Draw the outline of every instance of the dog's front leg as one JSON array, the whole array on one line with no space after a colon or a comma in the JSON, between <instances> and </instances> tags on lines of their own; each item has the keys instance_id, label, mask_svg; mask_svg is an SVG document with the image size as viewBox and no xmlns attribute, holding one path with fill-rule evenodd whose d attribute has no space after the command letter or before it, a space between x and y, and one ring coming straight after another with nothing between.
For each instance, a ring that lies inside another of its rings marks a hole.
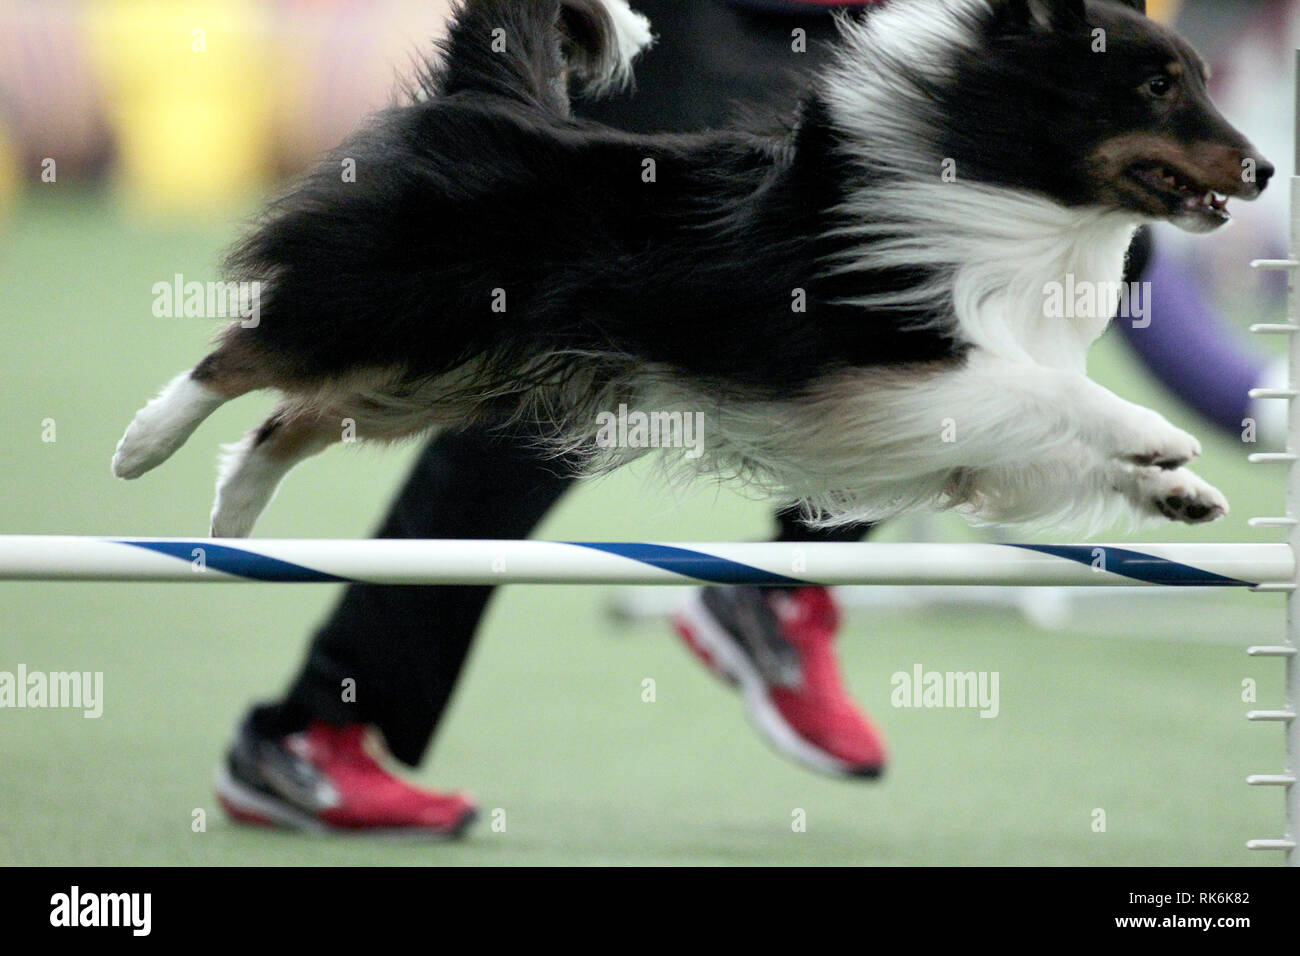
<instances>
[{"instance_id":1,"label":"dog's front leg","mask_svg":"<svg viewBox=\"0 0 1300 956\"><path fill-rule=\"evenodd\" d=\"M1032 460L963 472L969 498L980 517L1000 521L1045 520L1081 525L1091 530L1109 525L1127 515L1143 519L1160 518L1191 524L1210 522L1228 513L1228 502L1221 493L1187 468L1163 469L1156 466L1133 465L1117 459L1102 457L1093 446L1075 440L1035 456Z\"/></svg>"},{"instance_id":2,"label":"dog's front leg","mask_svg":"<svg viewBox=\"0 0 1300 956\"><path fill-rule=\"evenodd\" d=\"M987 438L997 435L996 423L1014 407L1022 417L1014 431L1007 421L1003 435L1043 436L1041 449L985 448L1003 459L982 476L992 489L1000 489L1003 506L1013 513L1049 512L1053 501L1076 499L1081 512L1090 498L1105 510L1104 501L1122 499L1139 515L1189 523L1212 521L1228 512L1228 500L1216 489L1182 465L1201 453L1198 441L1150 409L1126 401L1081 374L981 353L972 354L964 371L967 409L985 408L991 428L984 429ZM1006 403L1007 413L998 413L998 402Z\"/></svg>"},{"instance_id":3,"label":"dog's front leg","mask_svg":"<svg viewBox=\"0 0 1300 956\"><path fill-rule=\"evenodd\" d=\"M980 396L980 401L966 405L966 409L985 408L993 419L1027 417L1034 423L1050 444L1052 438L1080 441L1096 450L1102 458L1133 465L1175 470L1201 454L1198 439L1171 424L1157 412L1125 400L1079 373L1005 358L977 350L970 355L962 377L971 391L967 397ZM1020 449L1032 458L1033 449ZM1014 452L1003 444L1001 453Z\"/></svg>"}]
</instances>

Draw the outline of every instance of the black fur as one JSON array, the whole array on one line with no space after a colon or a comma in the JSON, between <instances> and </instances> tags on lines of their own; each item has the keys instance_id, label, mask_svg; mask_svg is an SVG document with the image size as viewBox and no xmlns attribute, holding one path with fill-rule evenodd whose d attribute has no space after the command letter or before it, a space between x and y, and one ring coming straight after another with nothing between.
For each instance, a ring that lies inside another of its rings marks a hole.
<instances>
[{"instance_id":1,"label":"black fur","mask_svg":"<svg viewBox=\"0 0 1300 956\"><path fill-rule=\"evenodd\" d=\"M837 365L933 360L954 355L955 342L933 331L907 330L907 315L878 321L834 300L896 286L909 277L878 273L828 279L824 264L846 247L826 238L848 177L841 145L816 96L808 99L790 127L773 135L736 131L670 136L633 135L569 118L567 100L555 85L565 63L554 39L558 2L480 2L462 9L439 64L425 74L421 100L380 113L283 198L229 260L234 279L270 279L258 329L235 331L283 359L305 380L368 366L398 366L416 378L436 375L475 357L485 362L483 388L524 389L519 367L529 357L558 356L540 368L541 377L563 375L572 351L669 365L695 377L782 392L798 388ZM509 57L489 52L490 31L504 25ZM341 160L356 160L356 183L341 182ZM491 310L497 289L505 291L506 312ZM806 294L806 313L792 309L796 289ZM655 162L655 182L642 181L647 160Z\"/></svg>"},{"instance_id":2,"label":"black fur","mask_svg":"<svg viewBox=\"0 0 1300 956\"><path fill-rule=\"evenodd\" d=\"M1189 472L1168 480L1140 469L1195 458L1196 439L1093 384L1076 371L1107 315L1065 329L1037 302L1038 291L1077 269L1108 285L1118 279L1125 245L1140 221L1164 219L1201 233L1227 222L1227 197L1258 197L1273 170L1209 103L1201 61L1180 39L1116 0L901 0L846 38L784 124L687 135L631 135L571 116L570 87L599 91L625 79L631 50L647 43L646 25L617 0L466 0L407 103L378 114L276 203L229 259L233 279L259 284L259 322L231 325L220 348L140 411L119 444L113 471L133 479L165 460L220 403L257 388L278 387L285 400L226 460L212 517L216 535L246 535L289 466L337 441L344 421L365 440L398 440L436 428L535 417L547 447L590 471L614 467L642 453L602 444L597 423L615 407L645 402L711 416L710 447L682 460L687 471L739 478L826 521L873 520L914 508L964 506L993 520L1100 519L1114 510L1171 516L1169 500L1196 497L1198 521L1226 513L1224 497ZM968 409L965 443L933 442L929 428Z\"/></svg>"},{"instance_id":3,"label":"black fur","mask_svg":"<svg viewBox=\"0 0 1300 956\"><path fill-rule=\"evenodd\" d=\"M267 218L229 257L231 278L266 282L259 327L229 332L254 351L273 356L289 378L306 385L362 368L398 369L410 381L423 381L476 359L475 391L508 398L497 406L517 410L527 392L583 372L595 388L631 363L657 363L713 384L787 395L844 366L896 365L958 358L965 347L943 321L905 306L871 314L843 300L905 291L927 275L872 268L869 258L850 273L830 269L861 242L833 236L847 192L873 174L854 162L855 145L831 121L815 86L785 127L771 133L739 129L690 135L633 135L570 117L566 81L608 63L612 29L595 0L471 0L460 7L440 57L426 68L410 102L378 114L268 210ZM1114 132L1170 129L1188 139L1213 136L1250 148L1225 122L1217 129L1193 53L1179 39L1110 0L993 0L981 53L959 60L955 82L931 86L930 116L915 116L967 178L1046 193L1066 205L1100 201L1101 190L1087 157ZM1135 88L1173 59L1185 64L1191 93L1183 110L1170 114L1140 100ZM1102 58L1088 49L1091 23L1104 24L1115 50ZM356 183L341 181L344 158L356 163ZM505 52L492 52L493 31L504 31ZM1180 129L1183 116L1202 127Z\"/></svg>"},{"instance_id":4,"label":"black fur","mask_svg":"<svg viewBox=\"0 0 1300 956\"><path fill-rule=\"evenodd\" d=\"M953 158L964 177L1043 193L1070 207L1125 200L1099 181L1094 164L1097 149L1119 134L1162 136L1188 150L1213 142L1230 154L1227 174L1198 185L1233 192L1240 183L1240 158L1257 154L1249 142L1224 119L1210 101L1200 57L1181 36L1141 15L1146 5L1138 0L992 0L994 15L982 24L983 44L958 58L954 81L934 87L930 118L943 154ZM1139 94L1144 83L1167 72L1172 64L1179 72L1173 95L1160 99ZM1272 176L1272 166L1263 161L1261 186ZM1157 210L1142 207L1138 211L1154 215Z\"/></svg>"}]
</instances>

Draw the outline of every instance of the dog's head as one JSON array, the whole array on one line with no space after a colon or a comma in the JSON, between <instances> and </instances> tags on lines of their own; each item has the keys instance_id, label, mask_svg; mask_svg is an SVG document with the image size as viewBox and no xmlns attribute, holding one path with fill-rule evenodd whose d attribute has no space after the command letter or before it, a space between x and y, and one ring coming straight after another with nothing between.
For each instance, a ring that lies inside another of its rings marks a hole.
<instances>
[{"instance_id":1,"label":"dog's head","mask_svg":"<svg viewBox=\"0 0 1300 956\"><path fill-rule=\"evenodd\" d=\"M935 95L944 102L946 145L958 166L983 182L1035 189L1068 206L1094 205L1128 211L1143 219L1167 220L1190 232L1208 232L1229 221L1228 198L1257 198L1273 175L1274 167L1216 110L1207 93L1208 70L1203 60L1181 36L1144 16L1144 0L986 0L988 11L973 26L979 35L977 44L959 57L957 67Z\"/></svg>"}]
</instances>

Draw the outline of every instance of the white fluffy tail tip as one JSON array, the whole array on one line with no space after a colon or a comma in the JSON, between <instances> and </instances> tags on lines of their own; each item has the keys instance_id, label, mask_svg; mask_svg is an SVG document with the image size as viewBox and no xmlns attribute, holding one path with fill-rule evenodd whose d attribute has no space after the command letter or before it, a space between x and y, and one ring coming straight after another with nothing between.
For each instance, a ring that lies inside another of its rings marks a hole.
<instances>
[{"instance_id":1,"label":"white fluffy tail tip","mask_svg":"<svg viewBox=\"0 0 1300 956\"><path fill-rule=\"evenodd\" d=\"M615 35L615 44L604 56L601 71L587 83L585 90L588 95L600 95L629 87L633 80L632 62L641 52L653 45L655 38L652 33L649 19L633 10L625 0L601 0L612 22Z\"/></svg>"}]
</instances>

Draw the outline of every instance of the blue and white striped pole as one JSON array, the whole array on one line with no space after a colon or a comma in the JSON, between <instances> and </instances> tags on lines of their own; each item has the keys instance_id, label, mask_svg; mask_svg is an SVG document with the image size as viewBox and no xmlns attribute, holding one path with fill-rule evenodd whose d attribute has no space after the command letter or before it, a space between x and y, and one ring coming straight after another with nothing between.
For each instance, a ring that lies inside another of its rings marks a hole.
<instances>
[{"instance_id":1,"label":"blue and white striped pole","mask_svg":"<svg viewBox=\"0 0 1300 956\"><path fill-rule=\"evenodd\" d=\"M381 584L626 584L649 585L714 584L1160 586L1252 587L1267 590L1296 577L1292 550L1285 544L1050 545L906 543L721 543L691 544L454 540L246 540L0 535L0 580L255 582L363 582Z\"/></svg>"}]
</instances>

